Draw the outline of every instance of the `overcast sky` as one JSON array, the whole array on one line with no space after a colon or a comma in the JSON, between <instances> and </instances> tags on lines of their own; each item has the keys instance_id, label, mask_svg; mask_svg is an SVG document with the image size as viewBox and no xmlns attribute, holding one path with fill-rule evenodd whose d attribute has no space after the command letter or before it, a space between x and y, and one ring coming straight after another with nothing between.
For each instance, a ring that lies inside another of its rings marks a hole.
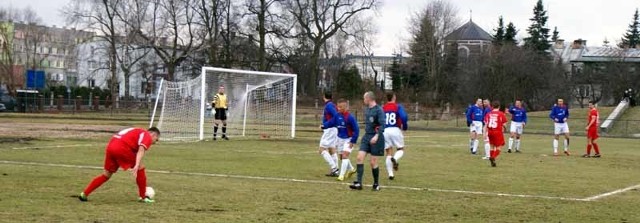
<instances>
[{"instance_id":1,"label":"overcast sky","mask_svg":"<svg viewBox=\"0 0 640 223\"><path fill-rule=\"evenodd\" d=\"M640 6L640 0L545 0L544 4L549 13L549 19L548 23L550 28L557 26L560 32L560 37L569 41L580 38L586 39L589 46L601 45L605 37L614 44L619 40L631 21L634 10ZM497 19L501 14L506 22L512 21L520 31L519 38L524 38L526 34L526 28L531 24L528 19L532 17L532 9L537 0L450 0L459 10L459 16L463 23L468 21L472 10L473 21L490 33L497 25ZM376 55L390 55L398 50L400 45L408 39L407 24L411 15L425 6L428 0L384 0L384 5L379 11L379 16L376 20L378 28L377 44L374 48ZM64 20L60 15L59 9L69 1L67 0L0 0L0 7L11 6L21 8L29 5L41 16L47 25L64 25Z\"/></svg>"}]
</instances>

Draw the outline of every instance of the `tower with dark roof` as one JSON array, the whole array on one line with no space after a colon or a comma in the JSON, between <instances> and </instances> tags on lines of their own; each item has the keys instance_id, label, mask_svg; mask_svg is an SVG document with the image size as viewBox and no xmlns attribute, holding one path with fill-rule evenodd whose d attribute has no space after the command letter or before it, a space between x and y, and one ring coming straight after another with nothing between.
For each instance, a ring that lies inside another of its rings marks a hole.
<instances>
[{"instance_id":1,"label":"tower with dark roof","mask_svg":"<svg viewBox=\"0 0 640 223\"><path fill-rule=\"evenodd\" d=\"M481 28L470 19L469 22L466 23L446 36L445 40L449 48L457 45L458 52L460 57L465 57L480 56L488 51L491 47L493 38L490 34Z\"/></svg>"}]
</instances>

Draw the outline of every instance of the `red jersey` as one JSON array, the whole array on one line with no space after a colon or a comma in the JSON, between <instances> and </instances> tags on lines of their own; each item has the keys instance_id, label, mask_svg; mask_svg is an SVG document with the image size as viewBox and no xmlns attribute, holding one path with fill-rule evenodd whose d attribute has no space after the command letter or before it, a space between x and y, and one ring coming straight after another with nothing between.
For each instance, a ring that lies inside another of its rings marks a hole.
<instances>
[{"instance_id":1,"label":"red jersey","mask_svg":"<svg viewBox=\"0 0 640 223\"><path fill-rule=\"evenodd\" d=\"M494 110L485 115L484 121L488 129L488 131L492 131L496 132L497 131L502 132L504 124L505 124L507 123L507 119L504 113L500 111Z\"/></svg>"},{"instance_id":2,"label":"red jersey","mask_svg":"<svg viewBox=\"0 0 640 223\"><path fill-rule=\"evenodd\" d=\"M152 146L153 141L151 136L147 130L140 128L128 128L123 130L122 130L113 136L110 143L115 143L120 145L120 150L127 150L131 151L135 153L139 150L139 146L143 146L147 150Z\"/></svg>"},{"instance_id":3,"label":"red jersey","mask_svg":"<svg viewBox=\"0 0 640 223\"><path fill-rule=\"evenodd\" d=\"M599 114L596 108L594 108L589 111L587 122L588 120L587 124L591 123L592 119L596 118L595 119L595 121L594 125L590 126L590 128L597 128L597 127L599 124Z\"/></svg>"}]
</instances>

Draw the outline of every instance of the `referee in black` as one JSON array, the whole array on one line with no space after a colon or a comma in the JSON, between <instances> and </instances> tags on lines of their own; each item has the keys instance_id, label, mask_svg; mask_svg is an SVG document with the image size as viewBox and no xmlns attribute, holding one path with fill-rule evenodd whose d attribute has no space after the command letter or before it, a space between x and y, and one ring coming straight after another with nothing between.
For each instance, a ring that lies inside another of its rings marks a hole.
<instances>
[{"instance_id":1,"label":"referee in black","mask_svg":"<svg viewBox=\"0 0 640 223\"><path fill-rule=\"evenodd\" d=\"M213 140L216 140L217 133L220 123L222 123L222 139L229 140L229 139L226 135L227 119L228 103L227 96L224 92L225 90L224 86L220 86L217 93L214 97L212 103L212 108L213 106L215 111L214 120L214 127Z\"/></svg>"},{"instance_id":2,"label":"referee in black","mask_svg":"<svg viewBox=\"0 0 640 223\"><path fill-rule=\"evenodd\" d=\"M360 149L357 156L357 180L350 187L351 189L358 190L362 190L362 180L364 169L364 160L369 153L371 155L370 160L374 182L372 190L376 191L380 190L379 183L379 176L378 157L383 156L384 154L384 148L385 144L383 135L386 118L384 111L376 102L375 94L371 91L369 91L364 94L364 103L366 107L365 114L365 132L360 143Z\"/></svg>"}]
</instances>

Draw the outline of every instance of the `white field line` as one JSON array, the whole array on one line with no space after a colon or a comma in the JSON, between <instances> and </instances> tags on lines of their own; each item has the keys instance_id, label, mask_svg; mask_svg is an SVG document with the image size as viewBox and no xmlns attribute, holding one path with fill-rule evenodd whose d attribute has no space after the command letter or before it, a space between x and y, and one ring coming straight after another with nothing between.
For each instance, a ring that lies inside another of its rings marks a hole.
<instances>
[{"instance_id":1,"label":"white field line","mask_svg":"<svg viewBox=\"0 0 640 223\"><path fill-rule=\"evenodd\" d=\"M17 150L26 150L31 149L50 148L66 148L75 147L94 146L98 144L73 144L69 145L58 145L42 146L24 147L14 147L10 149Z\"/></svg>"},{"instance_id":2,"label":"white field line","mask_svg":"<svg viewBox=\"0 0 640 223\"><path fill-rule=\"evenodd\" d=\"M585 198L582 200L588 201L592 201L596 200L610 196L626 192L632 190L636 189L640 189L640 184L638 184L636 185L630 186L628 187L613 191L597 195L591 197Z\"/></svg>"},{"instance_id":3,"label":"white field line","mask_svg":"<svg viewBox=\"0 0 640 223\"><path fill-rule=\"evenodd\" d=\"M402 190L423 191L433 192L454 193L489 196L524 198L541 199L558 200L575 201L587 201L586 199L538 195L514 194L491 192L457 190L441 189L416 187L394 186L381 186L385 188ZM155 170L146 170L151 173L169 174L193 176L198 176L215 177L241 179L261 180L287 182L293 182L315 184L349 185L348 183L344 183L332 181L310 180L285 178L237 175L206 173L188 172L177 171ZM58 167L82 169L101 169L103 167L93 166L62 164L49 163L27 162L0 160L0 164L16 165L35 166ZM364 185L368 187L372 185Z\"/></svg>"}]
</instances>

